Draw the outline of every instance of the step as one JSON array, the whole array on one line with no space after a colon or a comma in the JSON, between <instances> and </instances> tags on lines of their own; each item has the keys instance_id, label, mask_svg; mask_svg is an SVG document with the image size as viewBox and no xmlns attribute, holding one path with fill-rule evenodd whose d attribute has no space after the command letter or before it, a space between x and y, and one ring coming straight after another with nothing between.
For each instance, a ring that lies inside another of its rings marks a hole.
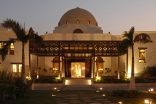
<instances>
[{"instance_id":1,"label":"step","mask_svg":"<svg viewBox=\"0 0 156 104\"><path fill-rule=\"evenodd\" d=\"M65 80L64 78L65 85L92 85L92 79L90 78L66 78Z\"/></svg>"}]
</instances>

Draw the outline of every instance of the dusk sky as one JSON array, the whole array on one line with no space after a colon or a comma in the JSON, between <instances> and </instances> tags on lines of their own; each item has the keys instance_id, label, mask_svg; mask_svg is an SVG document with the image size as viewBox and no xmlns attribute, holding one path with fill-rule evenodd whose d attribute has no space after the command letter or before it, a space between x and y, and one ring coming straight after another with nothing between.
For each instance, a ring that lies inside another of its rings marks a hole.
<instances>
[{"instance_id":1,"label":"dusk sky","mask_svg":"<svg viewBox=\"0 0 156 104\"><path fill-rule=\"evenodd\" d=\"M71 9L78 7L85 9L92 13L96 19L98 23L98 24L102 29L104 33L108 33L109 31L114 35L119 35L128 30L133 26L135 27L136 31L156 31L156 0L0 0L0 21L1 23L4 19L9 18L19 21L23 25L25 22L25 26L27 30L31 27L33 27L34 31L38 32L39 34L43 34L47 31L48 33L52 33L55 27L57 26L60 19L64 13Z\"/></svg>"}]
</instances>

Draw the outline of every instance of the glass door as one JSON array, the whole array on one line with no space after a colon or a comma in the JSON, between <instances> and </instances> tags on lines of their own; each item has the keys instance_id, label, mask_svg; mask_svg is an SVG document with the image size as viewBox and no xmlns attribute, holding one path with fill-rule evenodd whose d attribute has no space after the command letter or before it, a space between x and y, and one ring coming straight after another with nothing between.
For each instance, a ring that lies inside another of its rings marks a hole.
<instances>
[{"instance_id":1,"label":"glass door","mask_svg":"<svg viewBox=\"0 0 156 104\"><path fill-rule=\"evenodd\" d=\"M84 78L85 76L85 62L71 62L71 77L74 78Z\"/></svg>"}]
</instances>

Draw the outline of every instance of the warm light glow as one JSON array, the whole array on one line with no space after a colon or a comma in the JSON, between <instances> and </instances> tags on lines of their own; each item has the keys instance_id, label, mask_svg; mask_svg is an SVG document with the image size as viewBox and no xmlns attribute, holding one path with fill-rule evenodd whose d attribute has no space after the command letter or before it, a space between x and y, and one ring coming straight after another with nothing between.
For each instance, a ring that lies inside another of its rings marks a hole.
<instances>
[{"instance_id":1,"label":"warm light glow","mask_svg":"<svg viewBox=\"0 0 156 104\"><path fill-rule=\"evenodd\" d=\"M150 99L146 98L148 99L144 99L144 103L147 104L152 104L152 100L154 99Z\"/></svg>"},{"instance_id":2,"label":"warm light glow","mask_svg":"<svg viewBox=\"0 0 156 104\"><path fill-rule=\"evenodd\" d=\"M83 62L72 62L71 65L71 77L78 78L86 77L85 76L85 70L84 66L85 68L85 63Z\"/></svg>"},{"instance_id":3,"label":"warm light glow","mask_svg":"<svg viewBox=\"0 0 156 104\"><path fill-rule=\"evenodd\" d=\"M101 80L101 77L100 76L96 76L96 81Z\"/></svg>"},{"instance_id":4,"label":"warm light glow","mask_svg":"<svg viewBox=\"0 0 156 104\"><path fill-rule=\"evenodd\" d=\"M147 91L152 92L155 90L152 88L151 88Z\"/></svg>"},{"instance_id":5,"label":"warm light glow","mask_svg":"<svg viewBox=\"0 0 156 104\"><path fill-rule=\"evenodd\" d=\"M61 78L59 74L58 77L56 77L54 78L60 80Z\"/></svg>"},{"instance_id":6,"label":"warm light glow","mask_svg":"<svg viewBox=\"0 0 156 104\"><path fill-rule=\"evenodd\" d=\"M101 86L100 90L104 89L102 88Z\"/></svg>"},{"instance_id":7,"label":"warm light glow","mask_svg":"<svg viewBox=\"0 0 156 104\"><path fill-rule=\"evenodd\" d=\"M52 94L52 96L57 96L53 94Z\"/></svg>"},{"instance_id":8,"label":"warm light glow","mask_svg":"<svg viewBox=\"0 0 156 104\"><path fill-rule=\"evenodd\" d=\"M105 96L105 94L101 95L104 96Z\"/></svg>"},{"instance_id":9,"label":"warm light glow","mask_svg":"<svg viewBox=\"0 0 156 104\"><path fill-rule=\"evenodd\" d=\"M120 101L117 103L122 104L122 102Z\"/></svg>"},{"instance_id":10,"label":"warm light glow","mask_svg":"<svg viewBox=\"0 0 156 104\"><path fill-rule=\"evenodd\" d=\"M127 78L130 78L131 76L131 66L129 66L128 69Z\"/></svg>"},{"instance_id":11,"label":"warm light glow","mask_svg":"<svg viewBox=\"0 0 156 104\"><path fill-rule=\"evenodd\" d=\"M13 72L17 72L17 65L15 64L12 65L13 69Z\"/></svg>"},{"instance_id":12,"label":"warm light glow","mask_svg":"<svg viewBox=\"0 0 156 104\"><path fill-rule=\"evenodd\" d=\"M0 43L0 50L2 47L2 43Z\"/></svg>"},{"instance_id":13,"label":"warm light glow","mask_svg":"<svg viewBox=\"0 0 156 104\"><path fill-rule=\"evenodd\" d=\"M53 70L59 70L57 68L53 68Z\"/></svg>"},{"instance_id":14,"label":"warm light glow","mask_svg":"<svg viewBox=\"0 0 156 104\"><path fill-rule=\"evenodd\" d=\"M19 72L23 71L22 70L22 64L19 64Z\"/></svg>"},{"instance_id":15,"label":"warm light glow","mask_svg":"<svg viewBox=\"0 0 156 104\"><path fill-rule=\"evenodd\" d=\"M10 49L14 49L14 44L12 42L10 45Z\"/></svg>"},{"instance_id":16,"label":"warm light glow","mask_svg":"<svg viewBox=\"0 0 156 104\"><path fill-rule=\"evenodd\" d=\"M58 89L56 88L55 86L54 90Z\"/></svg>"},{"instance_id":17,"label":"warm light glow","mask_svg":"<svg viewBox=\"0 0 156 104\"><path fill-rule=\"evenodd\" d=\"M68 85L69 83L69 81L67 80L65 80L65 85Z\"/></svg>"},{"instance_id":18,"label":"warm light glow","mask_svg":"<svg viewBox=\"0 0 156 104\"><path fill-rule=\"evenodd\" d=\"M30 76L26 76L26 79L31 80L31 77Z\"/></svg>"},{"instance_id":19,"label":"warm light glow","mask_svg":"<svg viewBox=\"0 0 156 104\"><path fill-rule=\"evenodd\" d=\"M91 85L91 83L92 85L91 80L86 81L88 82L88 85Z\"/></svg>"},{"instance_id":20,"label":"warm light glow","mask_svg":"<svg viewBox=\"0 0 156 104\"><path fill-rule=\"evenodd\" d=\"M39 79L39 75L37 75L37 79Z\"/></svg>"},{"instance_id":21,"label":"warm light glow","mask_svg":"<svg viewBox=\"0 0 156 104\"><path fill-rule=\"evenodd\" d=\"M98 90L95 92L100 92Z\"/></svg>"},{"instance_id":22,"label":"warm light glow","mask_svg":"<svg viewBox=\"0 0 156 104\"><path fill-rule=\"evenodd\" d=\"M100 70L104 70L101 68L97 69Z\"/></svg>"}]
</instances>

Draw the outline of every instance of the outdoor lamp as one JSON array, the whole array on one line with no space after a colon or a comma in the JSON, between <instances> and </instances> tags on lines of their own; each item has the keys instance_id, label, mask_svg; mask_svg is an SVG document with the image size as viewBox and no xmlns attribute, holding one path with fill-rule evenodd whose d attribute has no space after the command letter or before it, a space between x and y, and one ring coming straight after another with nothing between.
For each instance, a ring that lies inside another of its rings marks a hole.
<instances>
[{"instance_id":1,"label":"outdoor lamp","mask_svg":"<svg viewBox=\"0 0 156 104\"><path fill-rule=\"evenodd\" d=\"M56 88L55 86L54 90L58 89Z\"/></svg>"},{"instance_id":2,"label":"outdoor lamp","mask_svg":"<svg viewBox=\"0 0 156 104\"><path fill-rule=\"evenodd\" d=\"M118 104L122 104L121 100L120 102L119 100Z\"/></svg>"},{"instance_id":3,"label":"outdoor lamp","mask_svg":"<svg viewBox=\"0 0 156 104\"><path fill-rule=\"evenodd\" d=\"M101 95L104 96L105 96L105 94Z\"/></svg>"},{"instance_id":4,"label":"outdoor lamp","mask_svg":"<svg viewBox=\"0 0 156 104\"><path fill-rule=\"evenodd\" d=\"M152 88L151 88L147 91L152 92L155 90Z\"/></svg>"},{"instance_id":5,"label":"outdoor lamp","mask_svg":"<svg viewBox=\"0 0 156 104\"><path fill-rule=\"evenodd\" d=\"M145 98L147 99L144 99L144 103L147 104L152 104L152 100L154 99Z\"/></svg>"},{"instance_id":6,"label":"outdoor lamp","mask_svg":"<svg viewBox=\"0 0 156 104\"><path fill-rule=\"evenodd\" d=\"M104 88L100 87L100 91L101 90Z\"/></svg>"}]
</instances>

